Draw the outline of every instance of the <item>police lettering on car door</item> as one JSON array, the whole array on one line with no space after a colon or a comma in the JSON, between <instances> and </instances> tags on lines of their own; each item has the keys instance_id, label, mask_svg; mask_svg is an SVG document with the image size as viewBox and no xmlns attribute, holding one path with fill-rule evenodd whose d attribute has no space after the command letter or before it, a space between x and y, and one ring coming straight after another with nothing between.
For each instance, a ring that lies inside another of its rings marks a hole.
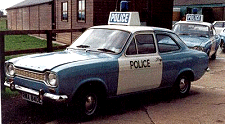
<instances>
[{"instance_id":1,"label":"police lettering on car door","mask_svg":"<svg viewBox=\"0 0 225 124\"><path fill-rule=\"evenodd\" d=\"M130 69L132 69L137 68L135 69L140 68L146 68L151 67L150 64L150 60L148 59L146 60L142 60L130 61Z\"/></svg>"}]
</instances>

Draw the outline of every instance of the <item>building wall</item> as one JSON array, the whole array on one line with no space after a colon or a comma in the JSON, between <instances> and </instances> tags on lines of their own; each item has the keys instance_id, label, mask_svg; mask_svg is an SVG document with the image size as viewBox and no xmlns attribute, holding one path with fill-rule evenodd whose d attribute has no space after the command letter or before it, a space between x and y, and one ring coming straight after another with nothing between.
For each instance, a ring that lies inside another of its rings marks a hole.
<instances>
[{"instance_id":1,"label":"building wall","mask_svg":"<svg viewBox=\"0 0 225 124\"><path fill-rule=\"evenodd\" d=\"M17 30L23 30L23 24L22 26L23 22L23 18L22 13L23 15L22 10L23 9L17 9L17 14L16 12L17 16L17 22L16 20L17 24L16 23L17 27Z\"/></svg>"},{"instance_id":2,"label":"building wall","mask_svg":"<svg viewBox=\"0 0 225 124\"><path fill-rule=\"evenodd\" d=\"M22 14L23 18L23 30L29 30L30 20L29 22L30 17L29 19L30 16L29 11L30 13L29 7L24 7L26 8L22 8L23 16Z\"/></svg>"},{"instance_id":3,"label":"building wall","mask_svg":"<svg viewBox=\"0 0 225 124\"><path fill-rule=\"evenodd\" d=\"M26 7L13 9L7 10L8 29L15 30L51 30L52 28L52 5L48 3L44 4L33 6ZM44 38L46 38L46 35L44 34L33 34L36 36L40 36Z\"/></svg>"},{"instance_id":4,"label":"building wall","mask_svg":"<svg viewBox=\"0 0 225 124\"><path fill-rule=\"evenodd\" d=\"M78 22L77 19L78 15L77 8L77 4L78 6L77 0L72 0L72 29L83 28L88 28L92 26L94 26L93 18L94 14L94 5L93 1L95 0L86 0L86 18L85 22ZM82 32L73 32L72 35L71 39L71 43L75 41L74 40L82 34Z\"/></svg>"},{"instance_id":5,"label":"building wall","mask_svg":"<svg viewBox=\"0 0 225 124\"><path fill-rule=\"evenodd\" d=\"M54 5L47 3L39 5L32 6L8 10L8 29L19 30L52 30L52 10L55 10L55 16L56 29L67 29L88 28L97 25L106 25L108 21L108 16L111 11L115 11L116 7L119 12L120 8L120 0L86 0L86 20L83 22L78 22L77 18L78 14L77 8L78 5L77 0L54 0ZM173 0L166 0L168 1L160 0L130 0L129 5L129 11L139 11L141 21L144 25L161 27L168 28L172 28L172 20ZM60 33L56 34L56 40L63 43L70 44L82 33L80 32L75 32L71 33ZM68 1L68 21L62 21L61 16L62 2ZM40 36L44 37L43 35ZM54 9L51 8L54 7Z\"/></svg>"},{"instance_id":6,"label":"building wall","mask_svg":"<svg viewBox=\"0 0 225 124\"><path fill-rule=\"evenodd\" d=\"M12 13L11 18L12 20L11 25L12 23L11 27L13 30L17 30L17 9L13 10Z\"/></svg>"},{"instance_id":7,"label":"building wall","mask_svg":"<svg viewBox=\"0 0 225 124\"><path fill-rule=\"evenodd\" d=\"M93 21L93 25L106 25L108 22L108 18L109 14L111 11L115 11L116 7L116 0L106 0L108 1L100 0L95 0L94 3L94 7L93 9L94 11L93 15L94 13L93 17L94 15L93 19L94 17ZM118 11L119 9L119 4L118 6Z\"/></svg>"},{"instance_id":8,"label":"building wall","mask_svg":"<svg viewBox=\"0 0 225 124\"><path fill-rule=\"evenodd\" d=\"M56 10L56 29L71 29L71 24L72 26L71 22L72 18L71 14L72 15L71 7L72 3L71 2L73 1L69 0L57 0L55 4ZM71 33L57 33L56 35L56 39L59 43L60 42L68 44L71 44ZM62 2L68 2L68 21L62 20L61 10L62 8Z\"/></svg>"},{"instance_id":9,"label":"building wall","mask_svg":"<svg viewBox=\"0 0 225 124\"><path fill-rule=\"evenodd\" d=\"M214 7L213 10L214 19L218 21L220 21L225 20L225 10L224 12L225 8L225 7Z\"/></svg>"},{"instance_id":10,"label":"building wall","mask_svg":"<svg viewBox=\"0 0 225 124\"><path fill-rule=\"evenodd\" d=\"M51 22L52 18L52 6L48 4L44 4L40 6L39 7L39 26L40 30L48 30L52 29L52 20ZM41 37L46 37L46 35L44 34L40 34Z\"/></svg>"},{"instance_id":11,"label":"building wall","mask_svg":"<svg viewBox=\"0 0 225 124\"><path fill-rule=\"evenodd\" d=\"M30 19L30 23L29 28L30 26L29 30L40 30L39 26L40 28L39 19L39 6L33 6L31 7L30 8L30 16L29 14ZM33 34L36 36L40 36L40 34Z\"/></svg>"},{"instance_id":12,"label":"building wall","mask_svg":"<svg viewBox=\"0 0 225 124\"><path fill-rule=\"evenodd\" d=\"M12 10L8 10L7 13L7 24L8 28L7 26L8 29L12 29L12 22L11 24L12 20Z\"/></svg>"}]
</instances>

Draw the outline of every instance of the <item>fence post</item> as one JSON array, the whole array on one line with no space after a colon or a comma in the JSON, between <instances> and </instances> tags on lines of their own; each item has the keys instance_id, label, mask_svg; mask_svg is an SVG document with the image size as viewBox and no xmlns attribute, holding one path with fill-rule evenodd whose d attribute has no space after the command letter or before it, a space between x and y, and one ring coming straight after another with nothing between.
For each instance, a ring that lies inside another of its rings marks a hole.
<instances>
[{"instance_id":1,"label":"fence post","mask_svg":"<svg viewBox=\"0 0 225 124\"><path fill-rule=\"evenodd\" d=\"M0 35L0 75L1 87L1 91L4 92L5 90L4 84L5 80L5 73L4 69L5 57L5 46L4 39L4 35Z\"/></svg>"},{"instance_id":2,"label":"fence post","mask_svg":"<svg viewBox=\"0 0 225 124\"><path fill-rule=\"evenodd\" d=\"M47 52L52 52L53 51L52 42L52 30L48 30L47 33Z\"/></svg>"}]
</instances>

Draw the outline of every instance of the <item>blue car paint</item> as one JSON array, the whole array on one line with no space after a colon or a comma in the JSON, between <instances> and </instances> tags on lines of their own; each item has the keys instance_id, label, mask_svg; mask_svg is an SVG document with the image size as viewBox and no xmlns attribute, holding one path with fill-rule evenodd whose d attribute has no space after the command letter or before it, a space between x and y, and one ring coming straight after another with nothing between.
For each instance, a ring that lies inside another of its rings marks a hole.
<instances>
[{"instance_id":1,"label":"blue car paint","mask_svg":"<svg viewBox=\"0 0 225 124\"><path fill-rule=\"evenodd\" d=\"M200 52L196 50L189 49L181 39L175 34L173 34L173 37L177 39L176 40L180 46L180 50L166 53L160 53L161 58L162 56L163 68L162 82L160 86L161 87L171 87L178 77L180 75L185 72L189 72L193 73L194 78L193 81L198 79L205 73L204 69L205 70L208 66L208 58L207 54ZM204 64L202 67L198 66L198 64ZM197 56L195 56L196 53L200 54ZM199 72L198 71L199 69L199 71L202 70L204 71ZM196 64L191 64L193 63L198 63ZM184 55L185 52L185 57ZM196 71L193 70L198 70Z\"/></svg>"},{"instance_id":2,"label":"blue car paint","mask_svg":"<svg viewBox=\"0 0 225 124\"><path fill-rule=\"evenodd\" d=\"M211 46L211 42L209 38L204 37L190 36L192 37L185 35L180 35L180 37L184 42L185 40L186 45L191 48L195 47L196 46L200 46L204 48L204 52L206 52L206 53L210 50Z\"/></svg>"},{"instance_id":3,"label":"blue car paint","mask_svg":"<svg viewBox=\"0 0 225 124\"><path fill-rule=\"evenodd\" d=\"M118 64L117 58L113 56L114 57L108 56L103 57L105 58L99 57L99 59L83 61L79 62L71 63L66 64L53 69L52 71L56 71L59 78L59 85L60 93L65 94L72 97L80 86L88 82L99 82L103 84L107 90L108 95L115 95L117 91L117 86L119 69Z\"/></svg>"}]
</instances>

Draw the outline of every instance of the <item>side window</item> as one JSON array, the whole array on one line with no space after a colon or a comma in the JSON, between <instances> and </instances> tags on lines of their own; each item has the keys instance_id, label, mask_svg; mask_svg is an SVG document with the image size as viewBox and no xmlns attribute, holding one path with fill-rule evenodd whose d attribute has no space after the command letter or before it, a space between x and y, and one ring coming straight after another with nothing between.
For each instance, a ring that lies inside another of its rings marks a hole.
<instances>
[{"instance_id":1,"label":"side window","mask_svg":"<svg viewBox=\"0 0 225 124\"><path fill-rule=\"evenodd\" d=\"M166 52L176 51L180 49L180 48L176 43L169 35L163 34L157 34L156 36L158 43L159 52L163 53Z\"/></svg>"},{"instance_id":2,"label":"side window","mask_svg":"<svg viewBox=\"0 0 225 124\"><path fill-rule=\"evenodd\" d=\"M223 23L221 22L217 22L213 25L216 27L223 27Z\"/></svg>"},{"instance_id":3,"label":"side window","mask_svg":"<svg viewBox=\"0 0 225 124\"><path fill-rule=\"evenodd\" d=\"M133 55L137 54L137 53L134 37L130 44L126 52L126 55Z\"/></svg>"},{"instance_id":4,"label":"side window","mask_svg":"<svg viewBox=\"0 0 225 124\"><path fill-rule=\"evenodd\" d=\"M135 36L137 46L138 50L138 54L143 54L156 53L156 50L154 42L153 35L151 34L139 34Z\"/></svg>"}]
</instances>

